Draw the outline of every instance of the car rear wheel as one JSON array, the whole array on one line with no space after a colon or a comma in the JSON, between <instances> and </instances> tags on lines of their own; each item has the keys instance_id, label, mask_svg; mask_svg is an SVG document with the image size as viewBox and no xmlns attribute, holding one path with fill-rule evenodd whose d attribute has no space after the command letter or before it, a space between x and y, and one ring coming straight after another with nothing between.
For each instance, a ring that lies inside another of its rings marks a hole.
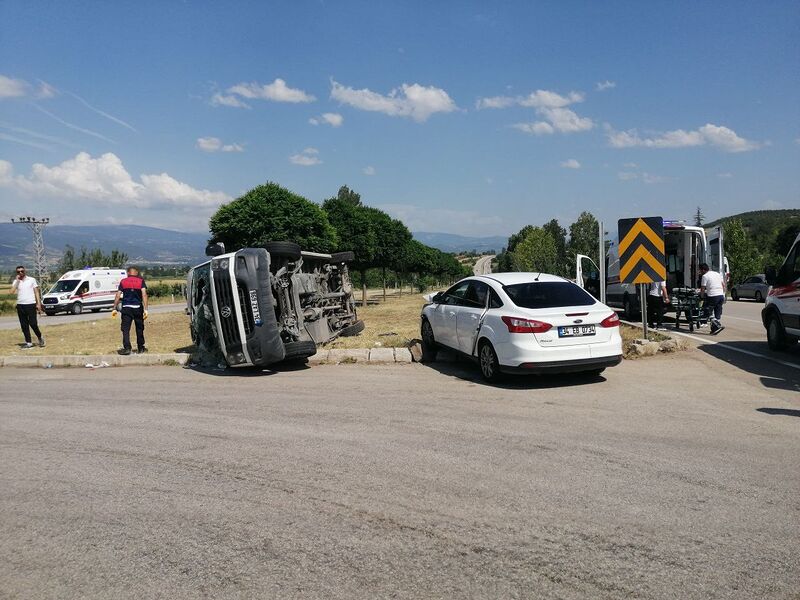
<instances>
[{"instance_id":1,"label":"car rear wheel","mask_svg":"<svg viewBox=\"0 0 800 600\"><path fill-rule=\"evenodd\" d=\"M763 302L763 297L761 292L760 291L756 291L755 294L755 300L760 303Z\"/></svg>"},{"instance_id":2,"label":"car rear wheel","mask_svg":"<svg viewBox=\"0 0 800 600\"><path fill-rule=\"evenodd\" d=\"M299 245L295 243L286 241L281 241L279 242L268 242L263 246L270 254L271 256L285 258L291 260L297 260L301 258L301 249Z\"/></svg>"},{"instance_id":3,"label":"car rear wheel","mask_svg":"<svg viewBox=\"0 0 800 600\"><path fill-rule=\"evenodd\" d=\"M499 368L499 362L496 354L492 346L489 342L484 340L480 345L479 354L479 365L483 378L488 382L495 382L499 380L501 374Z\"/></svg>"},{"instance_id":4,"label":"car rear wheel","mask_svg":"<svg viewBox=\"0 0 800 600\"><path fill-rule=\"evenodd\" d=\"M736 289L734 288L735 289L731 290L731 297L733 301L738 301L739 299L739 295Z\"/></svg>"},{"instance_id":5,"label":"car rear wheel","mask_svg":"<svg viewBox=\"0 0 800 600\"><path fill-rule=\"evenodd\" d=\"M358 320L353 324L349 326L342 329L340 335L344 337L348 337L357 335L365 329L365 325L363 320Z\"/></svg>"},{"instance_id":6,"label":"car rear wheel","mask_svg":"<svg viewBox=\"0 0 800 600\"><path fill-rule=\"evenodd\" d=\"M78 315L82 313L83 311L82 303L76 302L71 305L70 312L74 315Z\"/></svg>"},{"instance_id":7,"label":"car rear wheel","mask_svg":"<svg viewBox=\"0 0 800 600\"><path fill-rule=\"evenodd\" d=\"M422 350L422 358L423 362L435 362L438 353L438 349L436 344L432 327L430 323L427 319L423 319L421 324Z\"/></svg>"}]
</instances>

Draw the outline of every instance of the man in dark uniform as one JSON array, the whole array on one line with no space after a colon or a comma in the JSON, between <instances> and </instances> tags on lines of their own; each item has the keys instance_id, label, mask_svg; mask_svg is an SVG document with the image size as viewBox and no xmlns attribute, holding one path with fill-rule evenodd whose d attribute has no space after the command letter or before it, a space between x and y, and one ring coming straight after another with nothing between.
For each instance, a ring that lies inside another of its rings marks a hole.
<instances>
[{"instance_id":1,"label":"man in dark uniform","mask_svg":"<svg viewBox=\"0 0 800 600\"><path fill-rule=\"evenodd\" d=\"M132 348L130 338L130 332L131 324L135 324L137 343L137 353L141 354L147 352L144 336L144 321L147 317L148 300L146 286L143 278L139 276L139 270L135 267L128 267L127 276L121 280L114 301L114 316L121 302L121 327L123 342L123 347L117 352L121 355L131 355Z\"/></svg>"}]
</instances>

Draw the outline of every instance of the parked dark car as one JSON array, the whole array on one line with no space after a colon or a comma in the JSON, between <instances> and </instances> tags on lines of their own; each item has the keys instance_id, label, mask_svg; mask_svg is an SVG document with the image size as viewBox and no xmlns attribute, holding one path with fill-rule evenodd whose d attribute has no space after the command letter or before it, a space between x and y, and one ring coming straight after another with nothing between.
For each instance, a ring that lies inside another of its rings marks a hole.
<instances>
[{"instance_id":1,"label":"parked dark car","mask_svg":"<svg viewBox=\"0 0 800 600\"><path fill-rule=\"evenodd\" d=\"M227 254L221 244L211 244L207 250L212 259L195 267L189 273L187 283L187 301L192 339L200 350L219 357L232 367L263 366L287 360L303 359L315 354L317 346L341 336L356 335L364 329L363 321L358 320L347 263L354 258L351 252L328 254L304 252L293 242L271 242L260 248L246 248Z\"/></svg>"}]
</instances>

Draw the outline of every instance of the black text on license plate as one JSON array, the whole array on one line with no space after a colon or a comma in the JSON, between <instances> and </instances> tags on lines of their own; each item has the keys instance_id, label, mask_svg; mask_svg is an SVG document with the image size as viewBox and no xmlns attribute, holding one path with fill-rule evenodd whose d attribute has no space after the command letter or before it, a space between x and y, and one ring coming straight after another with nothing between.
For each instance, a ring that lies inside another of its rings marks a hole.
<instances>
[{"instance_id":1,"label":"black text on license plate","mask_svg":"<svg viewBox=\"0 0 800 600\"><path fill-rule=\"evenodd\" d=\"M578 325L576 326L562 326L558 328L558 333L559 337L575 337L595 335L595 325Z\"/></svg>"}]
</instances>

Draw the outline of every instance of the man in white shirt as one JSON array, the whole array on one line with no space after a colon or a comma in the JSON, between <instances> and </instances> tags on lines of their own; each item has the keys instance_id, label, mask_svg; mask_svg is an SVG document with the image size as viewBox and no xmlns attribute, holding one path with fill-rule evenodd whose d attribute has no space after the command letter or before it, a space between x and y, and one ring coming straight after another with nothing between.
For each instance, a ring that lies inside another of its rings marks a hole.
<instances>
[{"instance_id":1,"label":"man in white shirt","mask_svg":"<svg viewBox=\"0 0 800 600\"><path fill-rule=\"evenodd\" d=\"M667 330L663 325L664 305L669 303L670 301L665 281L657 281L650 284L647 300L648 324L651 328L659 330Z\"/></svg>"},{"instance_id":2,"label":"man in white shirt","mask_svg":"<svg viewBox=\"0 0 800 600\"><path fill-rule=\"evenodd\" d=\"M709 270L709 266L705 263L700 263L700 270L701 274L700 295L705 298L704 303L704 309L710 314L711 332L712 336L720 333L724 328L720 321L722 314L722 308L725 301L725 284L722 275L718 272Z\"/></svg>"},{"instance_id":3,"label":"man in white shirt","mask_svg":"<svg viewBox=\"0 0 800 600\"><path fill-rule=\"evenodd\" d=\"M45 342L37 323L37 314L42 312L41 294L35 278L27 276L25 267L19 265L16 269L16 276L12 283L11 292L17 296L16 308L25 343L23 349L33 348L30 332L31 328L38 339L38 345L44 348Z\"/></svg>"}]
</instances>

